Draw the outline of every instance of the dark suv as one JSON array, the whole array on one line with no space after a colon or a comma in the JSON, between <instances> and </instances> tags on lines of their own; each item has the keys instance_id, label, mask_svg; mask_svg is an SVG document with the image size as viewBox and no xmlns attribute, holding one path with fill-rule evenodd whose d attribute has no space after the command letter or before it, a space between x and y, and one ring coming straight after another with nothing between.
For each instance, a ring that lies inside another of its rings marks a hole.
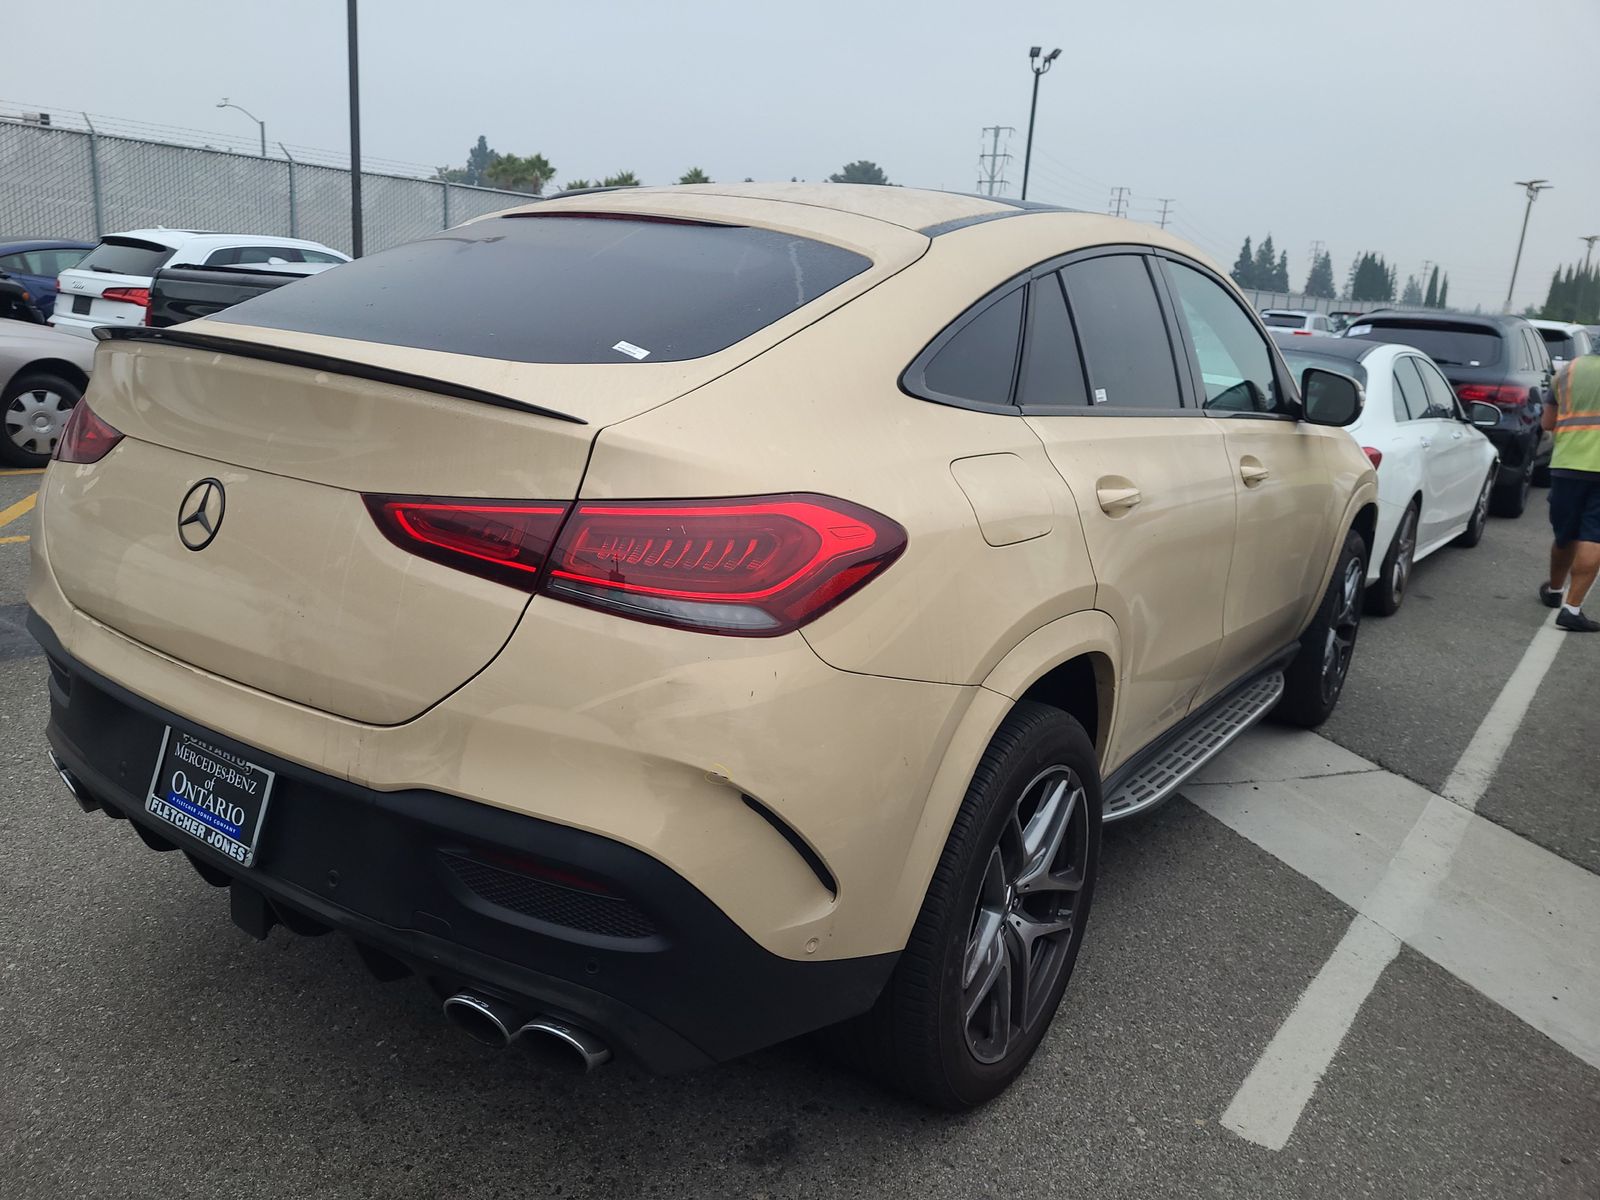
<instances>
[{"instance_id":1,"label":"dark suv","mask_svg":"<svg viewBox=\"0 0 1600 1200\"><path fill-rule=\"evenodd\" d=\"M1408 345L1427 353L1441 369L1463 403L1486 402L1502 410L1498 427L1484 430L1500 454L1499 476L1492 499L1496 515L1515 517L1523 513L1532 484L1546 484L1552 440L1540 428L1541 408L1551 393L1553 367L1540 334L1529 322L1519 317L1384 312L1367 314L1351 325L1344 336Z\"/></svg>"}]
</instances>

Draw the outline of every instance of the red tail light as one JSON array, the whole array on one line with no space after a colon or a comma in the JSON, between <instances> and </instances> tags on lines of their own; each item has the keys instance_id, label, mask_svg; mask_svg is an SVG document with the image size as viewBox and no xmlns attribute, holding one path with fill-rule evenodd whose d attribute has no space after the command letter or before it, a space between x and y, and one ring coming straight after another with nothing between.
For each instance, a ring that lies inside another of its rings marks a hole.
<instances>
[{"instance_id":1,"label":"red tail light","mask_svg":"<svg viewBox=\"0 0 1600 1200\"><path fill-rule=\"evenodd\" d=\"M1513 409L1523 407L1529 403L1529 393L1527 388L1514 385L1495 385L1463 384L1455 388L1458 397L1464 404L1474 402L1486 402L1500 407Z\"/></svg>"},{"instance_id":2,"label":"red tail light","mask_svg":"<svg viewBox=\"0 0 1600 1200\"><path fill-rule=\"evenodd\" d=\"M566 504L460 500L456 501L370 495L363 498L383 534L402 550L530 593L537 590L540 573L567 509Z\"/></svg>"},{"instance_id":3,"label":"red tail light","mask_svg":"<svg viewBox=\"0 0 1600 1200\"><path fill-rule=\"evenodd\" d=\"M1381 465L1383 457L1382 451L1374 447L1368 446L1363 446L1362 449L1364 453L1369 459L1374 469L1378 469Z\"/></svg>"},{"instance_id":4,"label":"red tail light","mask_svg":"<svg viewBox=\"0 0 1600 1200\"><path fill-rule=\"evenodd\" d=\"M841 500L807 493L707 501L582 502L569 505L369 496L365 503L388 539L409 552L525 590L643 620L697 630L747 636L772 636L798 628L843 600L892 563L907 543L904 528L878 513Z\"/></svg>"},{"instance_id":5,"label":"red tail light","mask_svg":"<svg viewBox=\"0 0 1600 1200\"><path fill-rule=\"evenodd\" d=\"M149 287L107 287L101 297L106 300L130 303L143 307L149 307L150 291Z\"/></svg>"},{"instance_id":6,"label":"red tail light","mask_svg":"<svg viewBox=\"0 0 1600 1200\"><path fill-rule=\"evenodd\" d=\"M80 400L73 409L52 454L54 460L67 463L86 464L101 461L122 439L124 435L93 412L85 400Z\"/></svg>"}]
</instances>

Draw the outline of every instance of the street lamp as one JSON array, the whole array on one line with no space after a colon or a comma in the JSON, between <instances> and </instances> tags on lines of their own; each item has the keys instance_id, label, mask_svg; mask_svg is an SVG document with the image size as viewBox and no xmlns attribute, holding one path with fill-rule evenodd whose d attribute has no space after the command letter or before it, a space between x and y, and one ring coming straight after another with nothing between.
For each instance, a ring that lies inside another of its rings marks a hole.
<instances>
[{"instance_id":1,"label":"street lamp","mask_svg":"<svg viewBox=\"0 0 1600 1200\"><path fill-rule=\"evenodd\" d=\"M1059 48L1053 49L1041 60L1042 47L1033 45L1030 49L1030 68L1034 76L1025 154L1024 173L1021 190L1021 199L1026 200L1027 196L1029 173L1031 165L1031 153L1040 77L1047 72L1061 52Z\"/></svg>"},{"instance_id":2,"label":"street lamp","mask_svg":"<svg viewBox=\"0 0 1600 1200\"><path fill-rule=\"evenodd\" d=\"M1542 179L1525 181L1516 181L1516 185L1524 187L1526 195L1526 206L1510 283L1503 311L1508 313L1511 311L1512 299L1527 227L1532 205L1539 192L1555 186Z\"/></svg>"},{"instance_id":3,"label":"street lamp","mask_svg":"<svg viewBox=\"0 0 1600 1200\"><path fill-rule=\"evenodd\" d=\"M260 157L267 157L265 123L241 106L233 103L225 97L215 106L219 108L233 108L243 113L258 124L260 136Z\"/></svg>"},{"instance_id":4,"label":"street lamp","mask_svg":"<svg viewBox=\"0 0 1600 1200\"><path fill-rule=\"evenodd\" d=\"M1580 240L1586 243L1586 253L1584 269L1586 275L1589 269L1595 242L1600 240L1600 235L1588 235L1580 237Z\"/></svg>"}]
</instances>

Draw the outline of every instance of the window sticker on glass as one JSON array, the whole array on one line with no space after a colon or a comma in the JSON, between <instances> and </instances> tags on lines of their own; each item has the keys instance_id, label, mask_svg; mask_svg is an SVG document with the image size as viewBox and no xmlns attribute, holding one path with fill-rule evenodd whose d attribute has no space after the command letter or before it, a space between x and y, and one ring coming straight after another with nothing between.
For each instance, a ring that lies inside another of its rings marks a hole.
<instances>
[{"instance_id":1,"label":"window sticker on glass","mask_svg":"<svg viewBox=\"0 0 1600 1200\"><path fill-rule=\"evenodd\" d=\"M1103 388L1096 388L1094 391L1094 403L1098 405L1107 403L1107 391Z\"/></svg>"},{"instance_id":2,"label":"window sticker on glass","mask_svg":"<svg viewBox=\"0 0 1600 1200\"><path fill-rule=\"evenodd\" d=\"M1371 332L1372 328L1371 324L1361 324L1353 327L1348 330L1348 336L1359 336Z\"/></svg>"},{"instance_id":3,"label":"window sticker on glass","mask_svg":"<svg viewBox=\"0 0 1600 1200\"><path fill-rule=\"evenodd\" d=\"M627 341L619 341L612 348L637 360L641 360L647 357L650 352L645 349Z\"/></svg>"}]
</instances>

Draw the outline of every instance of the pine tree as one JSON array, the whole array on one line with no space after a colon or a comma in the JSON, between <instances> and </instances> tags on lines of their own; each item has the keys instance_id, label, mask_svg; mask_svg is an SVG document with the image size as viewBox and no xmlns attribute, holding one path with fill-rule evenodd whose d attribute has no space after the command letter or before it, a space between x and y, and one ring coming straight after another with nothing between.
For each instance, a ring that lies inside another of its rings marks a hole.
<instances>
[{"instance_id":1,"label":"pine tree","mask_svg":"<svg viewBox=\"0 0 1600 1200\"><path fill-rule=\"evenodd\" d=\"M1270 232L1257 247L1253 267L1254 288L1262 289L1270 289L1274 287L1277 263L1277 254Z\"/></svg>"},{"instance_id":2,"label":"pine tree","mask_svg":"<svg viewBox=\"0 0 1600 1200\"><path fill-rule=\"evenodd\" d=\"M1239 256L1230 273L1236 284L1241 288L1255 288L1255 268L1250 237L1246 235Z\"/></svg>"},{"instance_id":3,"label":"pine tree","mask_svg":"<svg viewBox=\"0 0 1600 1200\"><path fill-rule=\"evenodd\" d=\"M1442 279L1439 293L1437 306L1442 309L1448 308L1448 274L1446 273Z\"/></svg>"},{"instance_id":4,"label":"pine tree","mask_svg":"<svg viewBox=\"0 0 1600 1200\"><path fill-rule=\"evenodd\" d=\"M1424 306L1430 308L1438 308L1438 298L1439 268L1434 266L1430 275L1423 301Z\"/></svg>"},{"instance_id":5,"label":"pine tree","mask_svg":"<svg viewBox=\"0 0 1600 1200\"><path fill-rule=\"evenodd\" d=\"M1359 269L1365 257L1365 252L1361 252L1352 258L1344 290L1344 297L1351 299L1355 299L1356 286L1359 275Z\"/></svg>"},{"instance_id":6,"label":"pine tree","mask_svg":"<svg viewBox=\"0 0 1600 1200\"><path fill-rule=\"evenodd\" d=\"M1408 276L1402 295L1402 302L1411 305L1421 305L1423 301L1423 292L1421 287L1414 276Z\"/></svg>"},{"instance_id":7,"label":"pine tree","mask_svg":"<svg viewBox=\"0 0 1600 1200\"><path fill-rule=\"evenodd\" d=\"M1307 278L1304 290L1306 295L1313 298L1332 299L1336 297L1336 290L1330 253L1324 252L1315 261Z\"/></svg>"},{"instance_id":8,"label":"pine tree","mask_svg":"<svg viewBox=\"0 0 1600 1200\"><path fill-rule=\"evenodd\" d=\"M1288 260L1286 251L1280 253L1274 273L1273 289L1288 293L1290 288Z\"/></svg>"}]
</instances>

